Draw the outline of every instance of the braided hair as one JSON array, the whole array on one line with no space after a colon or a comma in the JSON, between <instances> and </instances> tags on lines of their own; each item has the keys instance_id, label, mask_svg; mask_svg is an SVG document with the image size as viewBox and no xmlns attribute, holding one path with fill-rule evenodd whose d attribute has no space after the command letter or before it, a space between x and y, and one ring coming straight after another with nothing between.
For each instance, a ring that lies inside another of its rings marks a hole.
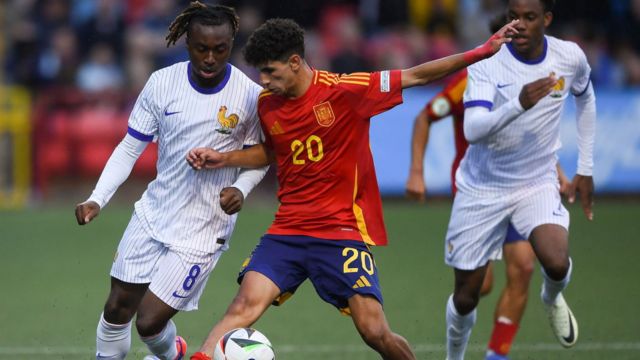
<instances>
[{"instance_id":1,"label":"braided hair","mask_svg":"<svg viewBox=\"0 0 640 360\"><path fill-rule=\"evenodd\" d=\"M198 22L204 25L212 25L216 26L228 23L232 29L232 38L237 34L239 26L239 19L234 8L221 5L210 5L197 1L192 1L187 8L182 11L170 25L168 29L169 33L166 37L168 47L174 44L183 34L188 33L191 22Z\"/></svg>"}]
</instances>

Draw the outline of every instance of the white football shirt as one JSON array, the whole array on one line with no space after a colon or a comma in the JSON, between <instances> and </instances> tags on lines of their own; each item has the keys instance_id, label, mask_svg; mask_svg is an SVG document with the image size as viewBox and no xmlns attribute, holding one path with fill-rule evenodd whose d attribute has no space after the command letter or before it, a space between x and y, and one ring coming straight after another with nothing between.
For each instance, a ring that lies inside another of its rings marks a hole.
<instances>
[{"instance_id":1,"label":"white football shirt","mask_svg":"<svg viewBox=\"0 0 640 360\"><path fill-rule=\"evenodd\" d=\"M557 161L556 151L562 146L559 139L559 124L565 100L571 94L579 97L590 88L590 67L582 50L573 42L565 41L549 36L544 37L544 50L540 58L527 61L519 57L509 43L492 57L472 65L468 69L468 82L464 97L465 108L480 106L493 110L497 109L514 98L518 98L521 90L524 85L554 73L558 81L551 94L543 98L533 107L525 111L499 131L469 146L456 174L456 181L458 188L478 191L505 190L527 186L547 181L558 182L555 168ZM587 159L591 164L593 159Z\"/></svg>"},{"instance_id":2,"label":"white football shirt","mask_svg":"<svg viewBox=\"0 0 640 360\"><path fill-rule=\"evenodd\" d=\"M226 249L234 227L237 215L227 215L220 209L219 194L222 189L231 185L237 178L239 170L235 168L225 168L214 170L193 170L185 160L188 151L197 147L209 147L222 152L238 149L261 142L262 135L257 114L257 99L262 88L232 65L227 65L225 79L214 89L202 89L189 78L190 64L186 61L164 68L153 73L138 98L128 122L128 134L146 142L157 138L158 145L157 178L150 183L140 199L135 205L135 209L153 238L167 244L211 253L221 243Z\"/></svg>"}]
</instances>

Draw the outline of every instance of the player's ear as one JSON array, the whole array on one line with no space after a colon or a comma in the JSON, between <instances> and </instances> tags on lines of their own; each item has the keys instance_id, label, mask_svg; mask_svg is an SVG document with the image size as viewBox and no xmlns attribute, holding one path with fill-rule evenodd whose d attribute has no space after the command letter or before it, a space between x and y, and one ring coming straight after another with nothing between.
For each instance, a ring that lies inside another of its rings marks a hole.
<instances>
[{"instance_id":1,"label":"player's ear","mask_svg":"<svg viewBox=\"0 0 640 360\"><path fill-rule=\"evenodd\" d=\"M302 58L297 54L292 54L289 58L288 63L293 72L297 72L300 68L302 65Z\"/></svg>"},{"instance_id":2,"label":"player's ear","mask_svg":"<svg viewBox=\"0 0 640 360\"><path fill-rule=\"evenodd\" d=\"M553 13L550 11L548 11L544 13L543 18L544 22L544 26L545 28L549 27L552 22L553 18Z\"/></svg>"}]
</instances>

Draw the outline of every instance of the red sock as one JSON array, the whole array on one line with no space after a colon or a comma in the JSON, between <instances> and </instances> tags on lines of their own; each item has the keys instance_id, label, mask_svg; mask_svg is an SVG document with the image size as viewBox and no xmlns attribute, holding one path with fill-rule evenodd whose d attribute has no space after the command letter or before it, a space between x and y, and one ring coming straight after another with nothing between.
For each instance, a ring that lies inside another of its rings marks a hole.
<instances>
[{"instance_id":1,"label":"red sock","mask_svg":"<svg viewBox=\"0 0 640 360\"><path fill-rule=\"evenodd\" d=\"M509 352L513 341L517 332L518 328L518 324L511 324L499 321L496 321L493 330L491 338L488 346L490 350L497 354L502 355L507 355Z\"/></svg>"}]
</instances>

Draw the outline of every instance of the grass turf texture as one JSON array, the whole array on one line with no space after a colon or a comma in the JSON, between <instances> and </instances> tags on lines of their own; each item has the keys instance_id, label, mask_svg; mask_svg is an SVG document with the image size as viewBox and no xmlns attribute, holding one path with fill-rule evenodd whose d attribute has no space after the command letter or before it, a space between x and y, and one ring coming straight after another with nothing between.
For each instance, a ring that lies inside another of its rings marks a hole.
<instances>
[{"instance_id":1,"label":"grass turf texture","mask_svg":"<svg viewBox=\"0 0 640 360\"><path fill-rule=\"evenodd\" d=\"M46 358L51 359L91 359L94 349L96 324L109 289L108 273L117 244L131 215L131 207L108 207L95 222L85 227L76 226L72 203L67 206L14 212L0 212L0 262L2 290L0 303L0 359ZM512 359L640 359L640 310L637 305L640 294L639 264L640 203L599 200L595 208L595 222L587 223L579 206L572 206L571 251L575 266L572 282L564 294L580 323L580 339L575 349L565 350L556 343L543 312L539 296L541 278L537 268L531 288L530 301L512 352ZM421 205L395 201L384 201L385 213L390 242L388 247L373 249L380 273L387 316L392 328L410 341L419 359L444 359L445 328L444 317L445 301L452 288L452 271L443 264L443 242L450 210L450 202L442 201ZM275 348L278 359L374 359L378 356L362 343L350 320L319 299L307 281L284 306L271 308L255 326L269 337ZM274 207L249 201L239 220L229 251L224 255L212 275L196 312L178 314L175 319L179 332L190 344L189 355L195 351L212 325L221 315L237 290L235 277L240 266L272 219ZM480 302L478 321L473 332L467 359L482 359L491 329L493 308L504 282L504 265L497 262L494 292ZM145 351L135 332L129 358L143 358Z\"/></svg>"}]
</instances>

